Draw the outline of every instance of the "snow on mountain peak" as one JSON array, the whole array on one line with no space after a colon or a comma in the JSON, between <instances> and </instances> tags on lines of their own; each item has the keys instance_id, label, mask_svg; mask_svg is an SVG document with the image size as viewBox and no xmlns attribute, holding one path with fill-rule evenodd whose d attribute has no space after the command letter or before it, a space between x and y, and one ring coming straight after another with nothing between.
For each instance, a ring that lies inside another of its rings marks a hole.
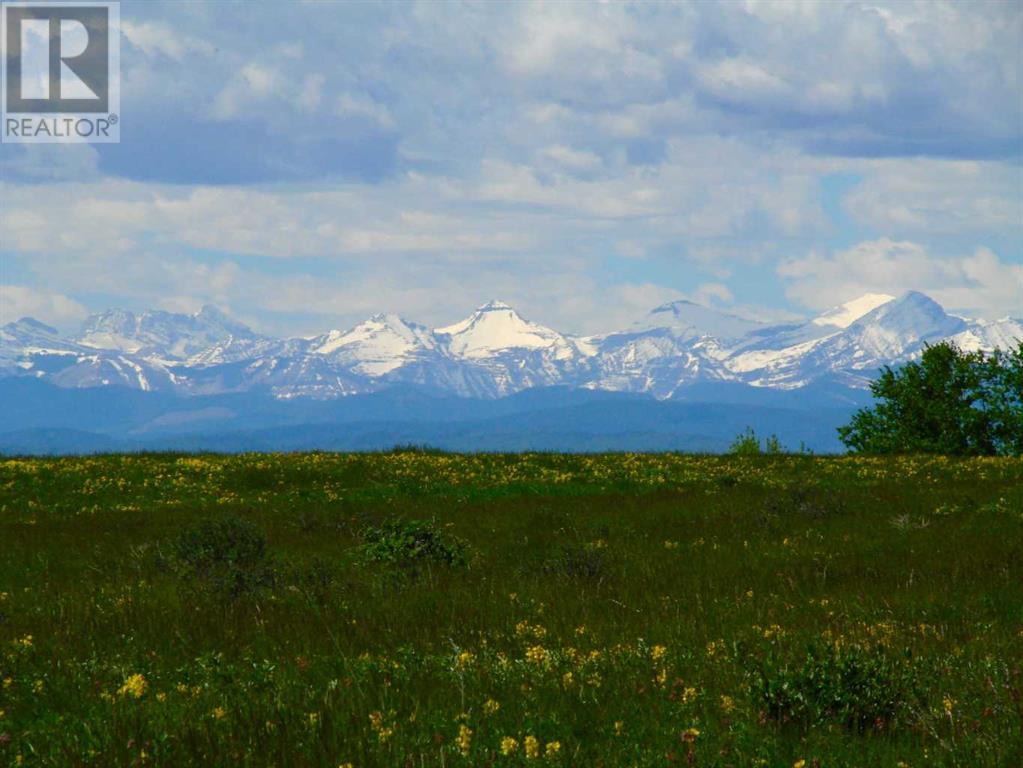
<instances>
[{"instance_id":1,"label":"snow on mountain peak","mask_svg":"<svg viewBox=\"0 0 1023 768\"><path fill-rule=\"evenodd\" d=\"M431 350L436 346L433 337L425 327L408 322L393 313L378 313L346 332L332 331L313 340L309 349L312 353L328 356L340 362L351 364L358 372L371 376L380 376L401 366L412 356L424 350Z\"/></svg>"},{"instance_id":2,"label":"snow on mountain peak","mask_svg":"<svg viewBox=\"0 0 1023 768\"><path fill-rule=\"evenodd\" d=\"M481 312L495 310L510 310L514 311L510 305L500 300L493 299L480 306L476 311Z\"/></svg>"},{"instance_id":3,"label":"snow on mountain peak","mask_svg":"<svg viewBox=\"0 0 1023 768\"><path fill-rule=\"evenodd\" d=\"M824 326L833 326L839 328L846 328L861 317L875 309L893 300L894 296L881 293L868 293L846 302L835 307L814 318L811 322L815 325Z\"/></svg>"},{"instance_id":4,"label":"snow on mountain peak","mask_svg":"<svg viewBox=\"0 0 1023 768\"><path fill-rule=\"evenodd\" d=\"M950 337L966 329L968 324L963 319L948 315L938 303L923 293L910 291L901 296L877 307L851 323L845 332L868 359L899 360L918 344Z\"/></svg>"},{"instance_id":5,"label":"snow on mountain peak","mask_svg":"<svg viewBox=\"0 0 1023 768\"><path fill-rule=\"evenodd\" d=\"M650 311L646 317L634 325L634 330L646 330L663 328L689 336L712 336L724 339L734 339L764 326L761 322L687 300L678 300L661 305Z\"/></svg>"},{"instance_id":6,"label":"snow on mountain peak","mask_svg":"<svg viewBox=\"0 0 1023 768\"><path fill-rule=\"evenodd\" d=\"M144 354L166 360L185 360L217 347L242 341L254 343L267 341L246 326L232 319L215 307L207 305L194 314L180 314L163 311L148 311L137 314L125 309L113 309L87 318L76 341L81 345L97 349L118 351L130 354Z\"/></svg>"},{"instance_id":7,"label":"snow on mountain peak","mask_svg":"<svg viewBox=\"0 0 1023 768\"><path fill-rule=\"evenodd\" d=\"M38 334L55 337L59 335L58 330L31 317L24 317L3 327L1 330L9 332L13 334L18 332Z\"/></svg>"},{"instance_id":8,"label":"snow on mountain peak","mask_svg":"<svg viewBox=\"0 0 1023 768\"><path fill-rule=\"evenodd\" d=\"M551 329L525 320L508 304L495 300L482 305L463 321L436 330L436 334L447 337L447 347L453 354L470 358L488 357L496 352L509 349L542 349L556 347L567 349L571 346L562 335Z\"/></svg>"}]
</instances>

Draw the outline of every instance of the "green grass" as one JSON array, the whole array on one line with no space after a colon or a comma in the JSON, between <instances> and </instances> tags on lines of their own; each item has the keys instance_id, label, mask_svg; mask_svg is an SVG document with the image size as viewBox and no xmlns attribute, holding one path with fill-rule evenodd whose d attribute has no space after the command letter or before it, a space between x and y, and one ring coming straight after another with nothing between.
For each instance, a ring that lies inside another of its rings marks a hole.
<instances>
[{"instance_id":1,"label":"green grass","mask_svg":"<svg viewBox=\"0 0 1023 768\"><path fill-rule=\"evenodd\" d=\"M0 461L0 765L505 766L1013 766L1023 764L1023 461L1000 459L641 456L467 456L405 451L370 455L132 456ZM197 525L210 519L250 522L216 529L222 538L254 536L217 561ZM426 528L391 525L417 520Z\"/></svg>"}]
</instances>

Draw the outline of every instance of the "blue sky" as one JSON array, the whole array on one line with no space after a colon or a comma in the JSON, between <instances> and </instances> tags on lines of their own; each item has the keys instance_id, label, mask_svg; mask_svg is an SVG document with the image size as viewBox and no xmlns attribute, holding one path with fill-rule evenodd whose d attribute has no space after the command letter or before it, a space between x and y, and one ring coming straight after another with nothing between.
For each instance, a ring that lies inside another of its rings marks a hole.
<instances>
[{"instance_id":1,"label":"blue sky","mask_svg":"<svg viewBox=\"0 0 1023 768\"><path fill-rule=\"evenodd\" d=\"M569 332L601 332L626 324L663 301L686 298L774 320L806 315L869 291L924 290L950 309L986 316L1023 315L1023 8L1018 3L738 2L715 4L485 3L337 3L123 2L121 141L120 145L3 145L0 156L0 322L28 314L70 330L89 312L115 306L192 311L210 302L268 332L299 335L349 325L381 310L433 325L449 324L489 298L503 298L530 318Z\"/></svg>"}]
</instances>

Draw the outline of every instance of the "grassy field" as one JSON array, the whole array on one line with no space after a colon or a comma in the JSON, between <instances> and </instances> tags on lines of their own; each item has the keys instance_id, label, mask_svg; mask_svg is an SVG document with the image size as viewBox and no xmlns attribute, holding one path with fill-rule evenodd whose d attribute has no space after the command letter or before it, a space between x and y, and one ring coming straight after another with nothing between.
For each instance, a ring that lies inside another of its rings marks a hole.
<instances>
[{"instance_id":1,"label":"grassy field","mask_svg":"<svg viewBox=\"0 0 1023 768\"><path fill-rule=\"evenodd\" d=\"M1017 766L1023 764L1023 461L1008 459L741 457L658 455L445 455L409 451L370 455L128 456L0 461L0 765L99 766L672 766Z\"/></svg>"}]
</instances>

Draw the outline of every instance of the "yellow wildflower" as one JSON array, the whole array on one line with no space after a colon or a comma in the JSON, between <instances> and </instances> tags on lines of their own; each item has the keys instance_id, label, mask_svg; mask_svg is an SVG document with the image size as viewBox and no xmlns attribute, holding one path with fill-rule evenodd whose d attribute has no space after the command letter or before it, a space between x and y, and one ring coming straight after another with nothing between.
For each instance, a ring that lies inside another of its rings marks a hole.
<instances>
[{"instance_id":1,"label":"yellow wildflower","mask_svg":"<svg viewBox=\"0 0 1023 768\"><path fill-rule=\"evenodd\" d=\"M564 688L569 688L573 685L574 681L574 677L573 672L567 670L562 676L562 684Z\"/></svg>"},{"instance_id":2,"label":"yellow wildflower","mask_svg":"<svg viewBox=\"0 0 1023 768\"><path fill-rule=\"evenodd\" d=\"M465 669L472 665L475 659L474 654L467 650L463 650L456 656L456 667L459 671Z\"/></svg>"},{"instance_id":3,"label":"yellow wildflower","mask_svg":"<svg viewBox=\"0 0 1023 768\"><path fill-rule=\"evenodd\" d=\"M517 740L514 737L506 736L501 739L500 748L501 754L505 756L509 756L513 754L517 751L519 745Z\"/></svg>"},{"instance_id":4,"label":"yellow wildflower","mask_svg":"<svg viewBox=\"0 0 1023 768\"><path fill-rule=\"evenodd\" d=\"M500 707L500 703L492 698L488 698L483 705L483 710L486 715L492 715L499 711Z\"/></svg>"},{"instance_id":5,"label":"yellow wildflower","mask_svg":"<svg viewBox=\"0 0 1023 768\"><path fill-rule=\"evenodd\" d=\"M732 712L735 708L734 700L729 696L723 694L720 698L721 708L726 714Z\"/></svg>"},{"instance_id":6,"label":"yellow wildflower","mask_svg":"<svg viewBox=\"0 0 1023 768\"><path fill-rule=\"evenodd\" d=\"M800 759L793 764L793 768L804 768L806 764L806 760L804 759Z\"/></svg>"},{"instance_id":7,"label":"yellow wildflower","mask_svg":"<svg viewBox=\"0 0 1023 768\"><path fill-rule=\"evenodd\" d=\"M614 726L615 736L621 736L624 732L624 721L615 721Z\"/></svg>"},{"instance_id":8,"label":"yellow wildflower","mask_svg":"<svg viewBox=\"0 0 1023 768\"><path fill-rule=\"evenodd\" d=\"M468 757L470 753L473 734L473 732L467 725L463 724L459 728L459 734L457 740L458 747L460 752L463 757Z\"/></svg>"},{"instance_id":9,"label":"yellow wildflower","mask_svg":"<svg viewBox=\"0 0 1023 768\"><path fill-rule=\"evenodd\" d=\"M550 661L550 652L541 645L535 645L528 648L526 652L526 659L532 663L541 666L546 666Z\"/></svg>"},{"instance_id":10,"label":"yellow wildflower","mask_svg":"<svg viewBox=\"0 0 1023 768\"><path fill-rule=\"evenodd\" d=\"M118 695L125 697L130 696L138 699L143 696L148 686L148 683L143 675L137 673L126 678L123 684L118 691Z\"/></svg>"},{"instance_id":11,"label":"yellow wildflower","mask_svg":"<svg viewBox=\"0 0 1023 768\"><path fill-rule=\"evenodd\" d=\"M533 735L527 735L524 740L524 750L525 756L529 759L534 759L538 757L540 752L539 741Z\"/></svg>"},{"instance_id":12,"label":"yellow wildflower","mask_svg":"<svg viewBox=\"0 0 1023 768\"><path fill-rule=\"evenodd\" d=\"M953 712L954 706L956 701L948 695L945 695L943 699L943 705L945 713L951 716Z\"/></svg>"},{"instance_id":13,"label":"yellow wildflower","mask_svg":"<svg viewBox=\"0 0 1023 768\"><path fill-rule=\"evenodd\" d=\"M212 715L214 719L219 720L223 719L227 714L226 710L222 707L218 706L212 710Z\"/></svg>"},{"instance_id":14,"label":"yellow wildflower","mask_svg":"<svg viewBox=\"0 0 1023 768\"><path fill-rule=\"evenodd\" d=\"M653 661L658 661L665 656L667 649L664 645L654 645L651 649L651 657Z\"/></svg>"},{"instance_id":15,"label":"yellow wildflower","mask_svg":"<svg viewBox=\"0 0 1023 768\"><path fill-rule=\"evenodd\" d=\"M550 759L556 757L560 753L561 747L561 743L558 741L550 741L545 748L545 756Z\"/></svg>"}]
</instances>

